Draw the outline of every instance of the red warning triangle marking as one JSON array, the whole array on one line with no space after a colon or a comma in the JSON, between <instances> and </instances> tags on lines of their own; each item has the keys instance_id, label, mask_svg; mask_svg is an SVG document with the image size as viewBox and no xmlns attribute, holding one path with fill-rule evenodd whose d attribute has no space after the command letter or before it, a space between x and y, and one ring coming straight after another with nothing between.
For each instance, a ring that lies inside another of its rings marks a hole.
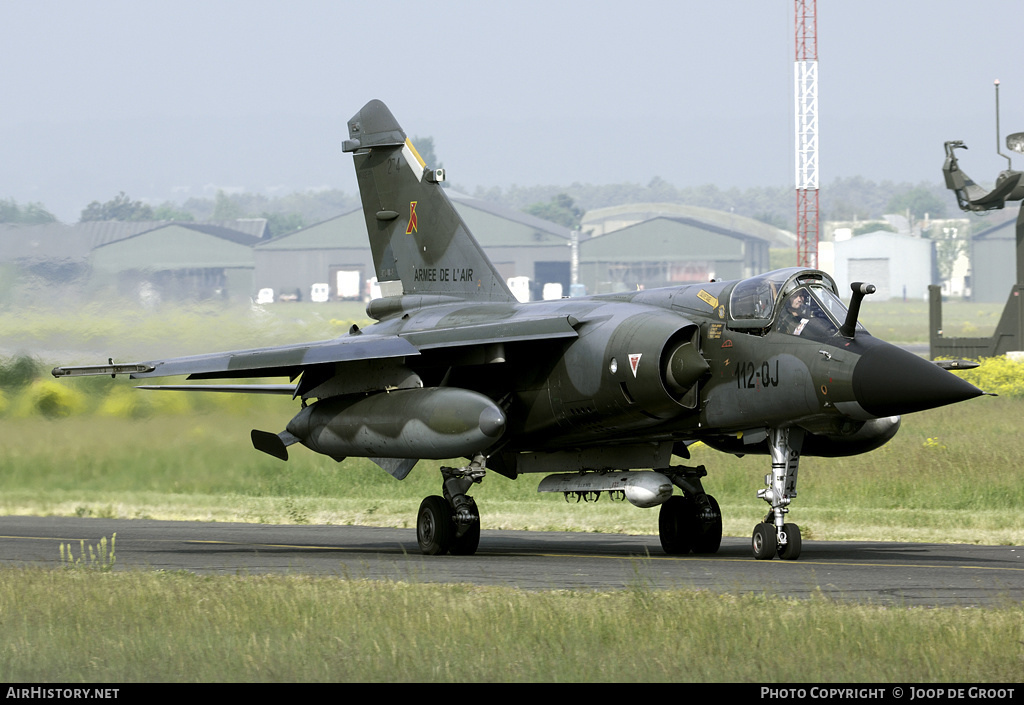
<instances>
[{"instance_id":1,"label":"red warning triangle marking","mask_svg":"<svg viewBox=\"0 0 1024 705\"><path fill-rule=\"evenodd\" d=\"M629 354L628 356L631 369L635 377L637 376L637 372L639 361L643 354Z\"/></svg>"}]
</instances>

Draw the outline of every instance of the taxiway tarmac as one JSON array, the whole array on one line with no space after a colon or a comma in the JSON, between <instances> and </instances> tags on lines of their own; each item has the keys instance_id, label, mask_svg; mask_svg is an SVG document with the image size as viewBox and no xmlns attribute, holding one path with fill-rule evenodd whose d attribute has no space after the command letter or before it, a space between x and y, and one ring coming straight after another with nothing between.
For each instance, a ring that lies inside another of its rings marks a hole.
<instances>
[{"instance_id":1,"label":"taxiway tarmac","mask_svg":"<svg viewBox=\"0 0 1024 705\"><path fill-rule=\"evenodd\" d=\"M565 532L483 531L476 556L423 556L418 550L414 529L321 525L273 525L56 517L0 516L0 563L9 566L61 567L60 544L69 544L76 558L81 554L81 541L95 549L101 538L116 536L115 570L186 570L199 573L239 574L292 573L331 575L343 578L501 585L527 589L621 589L639 585L657 589L698 589L729 593L763 593L802 598L819 593L838 599L913 606L979 606L1024 602L1024 547L848 541L806 541L798 561L757 561L752 558L749 537L724 538L719 552L712 556L666 556L657 537Z\"/></svg>"}]
</instances>

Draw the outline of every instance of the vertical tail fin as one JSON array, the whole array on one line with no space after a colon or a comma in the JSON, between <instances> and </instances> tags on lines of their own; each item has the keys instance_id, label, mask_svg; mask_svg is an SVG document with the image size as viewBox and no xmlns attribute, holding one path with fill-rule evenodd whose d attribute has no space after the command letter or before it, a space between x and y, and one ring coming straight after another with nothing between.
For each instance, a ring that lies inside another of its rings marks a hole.
<instances>
[{"instance_id":1,"label":"vertical tail fin","mask_svg":"<svg viewBox=\"0 0 1024 705\"><path fill-rule=\"evenodd\" d=\"M489 260L440 186L444 173L429 170L388 108L380 100L371 100L348 122L349 138L344 144L344 152L353 152L361 199L377 276L385 294L440 294L503 301L516 301L505 283Z\"/></svg>"}]
</instances>

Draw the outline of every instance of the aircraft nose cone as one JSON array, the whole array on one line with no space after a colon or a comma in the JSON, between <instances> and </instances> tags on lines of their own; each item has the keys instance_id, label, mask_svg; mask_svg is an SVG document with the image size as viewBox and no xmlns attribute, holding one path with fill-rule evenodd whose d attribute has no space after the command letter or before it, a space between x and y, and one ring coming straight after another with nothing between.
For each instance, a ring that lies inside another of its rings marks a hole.
<instances>
[{"instance_id":1,"label":"aircraft nose cone","mask_svg":"<svg viewBox=\"0 0 1024 705\"><path fill-rule=\"evenodd\" d=\"M867 350L854 367L852 379L853 392L860 406L876 417L894 416L932 408L980 396L984 393L978 388L932 363L893 345L881 344Z\"/></svg>"}]
</instances>

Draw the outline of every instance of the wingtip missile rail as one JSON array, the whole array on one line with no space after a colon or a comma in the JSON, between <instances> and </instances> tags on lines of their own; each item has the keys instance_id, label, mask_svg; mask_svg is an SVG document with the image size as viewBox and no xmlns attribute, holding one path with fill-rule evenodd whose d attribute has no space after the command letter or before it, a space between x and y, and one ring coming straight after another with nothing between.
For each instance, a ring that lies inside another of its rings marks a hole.
<instances>
[{"instance_id":1,"label":"wingtip missile rail","mask_svg":"<svg viewBox=\"0 0 1024 705\"><path fill-rule=\"evenodd\" d=\"M119 375L129 375L147 373L156 370L153 365L138 363L114 364L110 358L107 365L56 366L52 369L51 373L55 378L68 377L109 375L113 378Z\"/></svg>"}]
</instances>

